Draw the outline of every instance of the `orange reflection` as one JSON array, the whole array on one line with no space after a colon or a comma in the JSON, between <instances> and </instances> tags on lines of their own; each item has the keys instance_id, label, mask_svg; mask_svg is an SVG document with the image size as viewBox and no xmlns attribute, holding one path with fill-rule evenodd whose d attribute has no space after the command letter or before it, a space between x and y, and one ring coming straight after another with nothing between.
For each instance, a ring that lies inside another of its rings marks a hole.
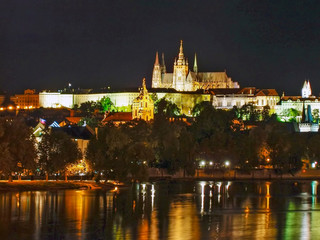
<instances>
[{"instance_id":1,"label":"orange reflection","mask_svg":"<svg viewBox=\"0 0 320 240\"><path fill-rule=\"evenodd\" d=\"M193 239L201 239L199 223L199 219L197 216L197 210L195 205L186 205L182 202L179 201L171 204L169 215L169 238L177 240L182 239L182 240L186 239L190 239L190 236L193 236Z\"/></svg>"}]
</instances>

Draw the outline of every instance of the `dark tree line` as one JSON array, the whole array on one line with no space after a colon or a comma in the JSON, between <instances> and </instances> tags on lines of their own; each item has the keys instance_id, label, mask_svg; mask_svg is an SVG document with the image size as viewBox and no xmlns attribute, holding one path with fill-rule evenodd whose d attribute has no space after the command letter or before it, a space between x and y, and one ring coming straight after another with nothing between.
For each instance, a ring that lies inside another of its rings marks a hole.
<instances>
[{"instance_id":1,"label":"dark tree line","mask_svg":"<svg viewBox=\"0 0 320 240\"><path fill-rule=\"evenodd\" d=\"M263 109L259 114L265 114L265 117L259 117L260 121L255 121L255 127L247 130L243 120L249 113L248 122L258 118L249 116L256 114L256 110L246 106L242 109L234 108L228 111L216 109L208 102L197 104L193 110L194 120L187 122L175 117L180 113L176 105L160 98L157 104L157 113L153 122L133 121L119 126L109 125L99 128L98 135L91 139L88 145L86 156L98 179L102 176L108 179L125 179L129 176L133 179L146 179L149 167L165 169L172 174L182 170L185 175L193 175L200 162L212 162L214 167L223 168L227 159L230 163L230 167L249 170L264 165L271 165L276 169L283 171L292 171L300 169L302 165L302 158L318 161L320 157L320 136L317 132L309 135L291 132L286 124L278 122L276 116L269 116L268 109ZM23 121L17 119L11 120L0 119L0 174L10 177L13 172L19 174L27 170L33 173L39 172L45 175L66 173L66 166L77 161L81 157L75 142L62 132L44 131L41 143L36 143L31 130Z\"/></svg>"},{"instance_id":2,"label":"dark tree line","mask_svg":"<svg viewBox=\"0 0 320 240\"><path fill-rule=\"evenodd\" d=\"M12 174L18 174L20 179L22 172L26 175L33 175L37 173L47 175L59 172L65 173L65 169L67 165L75 162L81 158L81 154L75 142L66 134L62 132L57 132L46 130L42 136L42 141L38 143L35 139L31 127L28 127L22 119L4 119L0 118L0 174L12 181Z\"/></svg>"},{"instance_id":3,"label":"dark tree line","mask_svg":"<svg viewBox=\"0 0 320 240\"><path fill-rule=\"evenodd\" d=\"M110 125L100 129L97 139L92 139L89 144L86 158L91 162L93 169L99 171L99 177L102 173L106 178L123 179L129 176L135 179L143 179L147 177L147 167L162 168L173 174L180 170L186 175L194 175L196 169L201 161L212 162L215 167L223 168L226 160L230 161L230 167L249 170L264 165L271 165L276 169L283 171L295 171L301 168L302 164L301 158L320 159L320 152L317 147L320 142L320 137L317 133L312 136L292 132L286 125L277 121L276 116L265 116L263 121L259 121L253 129L245 129L239 110L235 108L229 111L215 109L211 104L204 102L195 106L194 112L196 116L195 120L189 124L183 121L172 121L172 117L165 110L159 111L161 109L166 109L167 104L163 103L158 105L158 113L152 123L148 124L142 121L133 122L118 126Z\"/></svg>"}]
</instances>

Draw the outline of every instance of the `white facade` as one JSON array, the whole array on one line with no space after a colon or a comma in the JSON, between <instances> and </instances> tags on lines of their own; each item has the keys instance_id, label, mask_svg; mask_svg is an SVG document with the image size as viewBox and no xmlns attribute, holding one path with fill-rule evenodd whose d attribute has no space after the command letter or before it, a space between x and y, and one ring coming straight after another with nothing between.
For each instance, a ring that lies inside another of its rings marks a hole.
<instances>
[{"instance_id":1,"label":"white facade","mask_svg":"<svg viewBox=\"0 0 320 240\"><path fill-rule=\"evenodd\" d=\"M288 114L292 109L298 111L298 115L295 120L298 122L302 122L302 113L304 108L307 109L309 105L310 106L311 114L315 115L316 111L319 115L320 109L320 98L318 98L314 96L312 96L310 81L305 81L301 90L301 96L283 96L282 95L280 104L279 104L275 106L275 110L276 114L284 121L288 121L293 117L288 115ZM305 125L301 125L302 132L303 131L309 131L311 128L311 124L310 126L307 124L303 124ZM314 130L314 126L313 129L311 130Z\"/></svg>"},{"instance_id":2,"label":"white facade","mask_svg":"<svg viewBox=\"0 0 320 240\"><path fill-rule=\"evenodd\" d=\"M260 90L255 88L242 88L244 89L235 90L231 93L216 90L212 90L212 103L215 108L220 109L231 109L235 106L239 108L246 104L252 104L259 109L261 109L265 106L269 106L271 110L274 110L275 106L281 100L277 93L274 89L264 89Z\"/></svg>"},{"instance_id":3,"label":"white facade","mask_svg":"<svg viewBox=\"0 0 320 240\"><path fill-rule=\"evenodd\" d=\"M62 107L71 108L76 104L79 106L83 103L90 101L98 101L105 97L109 97L116 107L127 107L131 108L134 99L138 97L140 93L138 92L128 92L106 93L79 94L66 94L58 92L39 92L39 103L40 107L47 108L58 108ZM186 93L176 93L161 92L156 93L157 99L165 98L171 101L177 105L181 110L181 114L191 115L194 105L202 101L210 101L210 94Z\"/></svg>"},{"instance_id":4,"label":"white facade","mask_svg":"<svg viewBox=\"0 0 320 240\"><path fill-rule=\"evenodd\" d=\"M139 94L138 92L132 92L110 93L105 93L83 94L68 94L57 92L39 92L39 103L40 107L49 108L58 108L63 107L72 108L76 103L79 107L83 103L89 101L93 101L95 102L100 100L104 97L109 97L116 107L132 106L131 105L133 101Z\"/></svg>"}]
</instances>

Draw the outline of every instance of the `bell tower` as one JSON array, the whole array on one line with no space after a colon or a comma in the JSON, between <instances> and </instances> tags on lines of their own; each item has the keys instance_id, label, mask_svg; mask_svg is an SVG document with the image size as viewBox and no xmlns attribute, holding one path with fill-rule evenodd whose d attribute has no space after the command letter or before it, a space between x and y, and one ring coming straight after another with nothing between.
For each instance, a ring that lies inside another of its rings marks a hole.
<instances>
[{"instance_id":1,"label":"bell tower","mask_svg":"<svg viewBox=\"0 0 320 240\"><path fill-rule=\"evenodd\" d=\"M302 90L301 89L302 94L302 98L309 98L312 94L312 92L310 82L311 81L307 80L309 81L305 80Z\"/></svg>"},{"instance_id":2,"label":"bell tower","mask_svg":"<svg viewBox=\"0 0 320 240\"><path fill-rule=\"evenodd\" d=\"M183 42L181 39L180 44L180 49L178 57L178 59L175 59L174 63L173 80L173 88L179 91L185 91L186 86L185 85L188 72L188 61L189 60L185 59L183 51Z\"/></svg>"},{"instance_id":3,"label":"bell tower","mask_svg":"<svg viewBox=\"0 0 320 240\"><path fill-rule=\"evenodd\" d=\"M163 87L161 85L161 67L159 61L158 52L156 52L156 56L153 70L152 81L152 88L159 88Z\"/></svg>"}]
</instances>

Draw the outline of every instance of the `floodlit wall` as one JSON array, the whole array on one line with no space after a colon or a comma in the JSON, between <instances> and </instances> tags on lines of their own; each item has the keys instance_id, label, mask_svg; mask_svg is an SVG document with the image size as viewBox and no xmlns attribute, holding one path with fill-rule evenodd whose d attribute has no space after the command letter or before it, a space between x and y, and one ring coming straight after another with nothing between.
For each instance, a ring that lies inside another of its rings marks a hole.
<instances>
[{"instance_id":1,"label":"floodlit wall","mask_svg":"<svg viewBox=\"0 0 320 240\"><path fill-rule=\"evenodd\" d=\"M63 107L72 108L73 106L73 94L62 94L58 92L40 92L39 95L39 106L45 108L58 108Z\"/></svg>"},{"instance_id":2,"label":"floodlit wall","mask_svg":"<svg viewBox=\"0 0 320 240\"><path fill-rule=\"evenodd\" d=\"M63 107L72 108L76 103L79 107L83 103L89 101L98 101L105 97L109 97L116 107L130 107L130 110L134 99L138 97L139 92L130 92L108 93L84 94L64 94L57 92L40 92L39 95L39 103L40 107L49 108L56 108ZM176 104L181 110L181 114L191 115L193 107L198 103L202 101L210 101L210 94L172 93L156 93L158 99L164 98Z\"/></svg>"},{"instance_id":3,"label":"floodlit wall","mask_svg":"<svg viewBox=\"0 0 320 240\"><path fill-rule=\"evenodd\" d=\"M76 103L79 107L83 103L89 101L93 101L95 102L100 100L104 97L109 97L116 107L124 107L131 106L133 101L139 94L138 92L133 92L111 93L107 93L85 94L67 94L56 92L40 92L39 95L39 103L40 107L49 108L56 108L63 107L72 108Z\"/></svg>"}]
</instances>

